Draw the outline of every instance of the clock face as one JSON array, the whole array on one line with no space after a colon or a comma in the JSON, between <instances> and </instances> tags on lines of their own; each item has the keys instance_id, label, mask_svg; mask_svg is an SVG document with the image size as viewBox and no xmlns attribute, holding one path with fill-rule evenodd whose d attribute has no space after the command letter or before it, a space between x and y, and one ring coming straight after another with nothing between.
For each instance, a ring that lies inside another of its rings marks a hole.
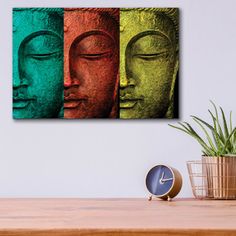
<instances>
[{"instance_id":1,"label":"clock face","mask_svg":"<svg viewBox=\"0 0 236 236\"><path fill-rule=\"evenodd\" d=\"M148 191L154 195L159 196L160 196L164 195L169 192L172 187L174 181L174 177L172 172L167 166L161 165L160 165L153 167L148 173L148 174L146 178L146 184Z\"/></svg>"}]
</instances>

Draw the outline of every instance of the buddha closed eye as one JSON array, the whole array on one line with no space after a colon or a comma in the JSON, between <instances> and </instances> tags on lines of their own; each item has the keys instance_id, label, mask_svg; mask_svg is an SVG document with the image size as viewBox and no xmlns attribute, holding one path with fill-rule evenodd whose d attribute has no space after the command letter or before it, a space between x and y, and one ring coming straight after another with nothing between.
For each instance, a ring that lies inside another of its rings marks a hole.
<instances>
[{"instance_id":1,"label":"buddha closed eye","mask_svg":"<svg viewBox=\"0 0 236 236\"><path fill-rule=\"evenodd\" d=\"M33 34L26 39L22 44L22 48L21 51L22 56L28 59L39 60L39 61L43 60L44 61L52 59L56 57L56 58L60 57L62 59L63 52L63 48L62 39L58 36L56 34L52 33L49 31L41 31L43 32L38 32Z\"/></svg>"},{"instance_id":2,"label":"buddha closed eye","mask_svg":"<svg viewBox=\"0 0 236 236\"><path fill-rule=\"evenodd\" d=\"M140 33L136 36L130 41L130 45L128 45L130 48L130 54L133 59L138 59L148 61L167 59L168 59L172 50L172 46L170 41L165 37L158 32L156 31L148 31Z\"/></svg>"},{"instance_id":3,"label":"buddha closed eye","mask_svg":"<svg viewBox=\"0 0 236 236\"><path fill-rule=\"evenodd\" d=\"M95 32L88 32L76 39L72 45L71 52L71 57L73 58L87 60L92 61L96 60L94 61L110 58L113 56L114 50L114 41L111 37L106 34L102 32L97 31Z\"/></svg>"}]
</instances>

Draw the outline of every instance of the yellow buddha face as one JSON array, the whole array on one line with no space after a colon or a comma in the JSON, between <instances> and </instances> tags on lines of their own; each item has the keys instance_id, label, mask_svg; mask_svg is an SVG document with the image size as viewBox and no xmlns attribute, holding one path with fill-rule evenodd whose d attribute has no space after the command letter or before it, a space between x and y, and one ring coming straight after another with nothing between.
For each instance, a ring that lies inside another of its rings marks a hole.
<instances>
[{"instance_id":1,"label":"yellow buddha face","mask_svg":"<svg viewBox=\"0 0 236 236\"><path fill-rule=\"evenodd\" d=\"M138 10L131 10L121 9L120 14L120 104L120 118L125 119L148 118L173 118L173 98L176 76L178 69L178 43L176 30L173 21L169 18L167 14L158 11Z\"/></svg>"}]
</instances>

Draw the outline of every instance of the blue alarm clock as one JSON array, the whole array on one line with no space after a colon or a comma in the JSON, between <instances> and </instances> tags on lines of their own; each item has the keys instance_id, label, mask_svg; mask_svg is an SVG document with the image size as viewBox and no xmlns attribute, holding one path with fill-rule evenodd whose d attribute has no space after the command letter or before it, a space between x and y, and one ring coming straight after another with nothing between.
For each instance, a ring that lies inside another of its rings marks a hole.
<instances>
[{"instance_id":1,"label":"blue alarm clock","mask_svg":"<svg viewBox=\"0 0 236 236\"><path fill-rule=\"evenodd\" d=\"M176 196L180 191L182 187L182 177L179 171L174 168L171 167L166 165L158 165L154 167L148 172L148 173L146 177L146 184L148 191L152 194L148 200L152 200L152 196L154 196L160 198L164 200L170 200Z\"/></svg>"}]
</instances>

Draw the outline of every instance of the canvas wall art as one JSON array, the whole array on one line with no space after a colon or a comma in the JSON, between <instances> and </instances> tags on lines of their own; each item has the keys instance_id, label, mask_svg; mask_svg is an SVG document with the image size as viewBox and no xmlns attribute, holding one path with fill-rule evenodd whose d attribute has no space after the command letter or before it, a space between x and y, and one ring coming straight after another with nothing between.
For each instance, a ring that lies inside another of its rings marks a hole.
<instances>
[{"instance_id":1,"label":"canvas wall art","mask_svg":"<svg viewBox=\"0 0 236 236\"><path fill-rule=\"evenodd\" d=\"M13 119L50 118L75 119L95 118L128 119L178 118L179 102L178 88L179 54L179 11L175 8L13 8Z\"/></svg>"}]
</instances>

